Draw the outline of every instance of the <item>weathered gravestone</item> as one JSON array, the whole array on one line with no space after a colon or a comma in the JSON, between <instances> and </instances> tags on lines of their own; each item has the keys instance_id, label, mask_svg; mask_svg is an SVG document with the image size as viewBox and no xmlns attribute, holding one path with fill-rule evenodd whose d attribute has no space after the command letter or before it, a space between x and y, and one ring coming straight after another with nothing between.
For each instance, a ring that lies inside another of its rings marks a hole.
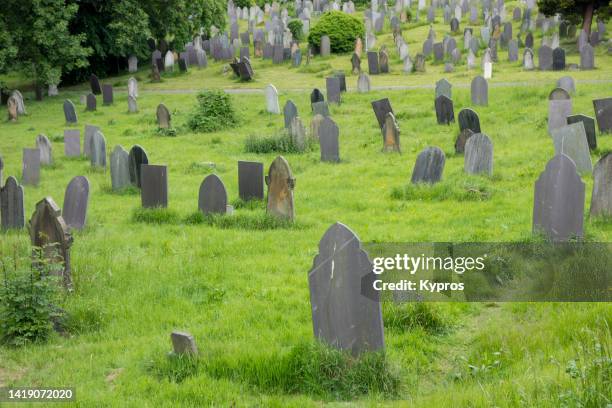
<instances>
[{"instance_id":1,"label":"weathered gravestone","mask_svg":"<svg viewBox=\"0 0 612 408\"><path fill-rule=\"evenodd\" d=\"M335 74L334 72L334 77L338 78L339 82L340 90L340 92L345 92L347 91L346 82L346 77L344 73L345 72L336 72Z\"/></svg>"},{"instance_id":2,"label":"weathered gravestone","mask_svg":"<svg viewBox=\"0 0 612 408\"><path fill-rule=\"evenodd\" d=\"M284 157L278 156L272 163L269 169L268 174L265 178L266 183L268 187L267 202L267 210L268 214L293 221L295 217L295 213L293 196L293 192L295 185L295 181L288 163Z\"/></svg>"},{"instance_id":3,"label":"weathered gravestone","mask_svg":"<svg viewBox=\"0 0 612 408\"><path fill-rule=\"evenodd\" d=\"M488 85L486 80L481 76L476 76L471 83L471 100L473 105L488 106Z\"/></svg>"},{"instance_id":4,"label":"weathered gravestone","mask_svg":"<svg viewBox=\"0 0 612 408\"><path fill-rule=\"evenodd\" d=\"M606 153L595 165L593 172L593 187L591 200L590 213L591 216L601 216L612 217L612 153Z\"/></svg>"},{"instance_id":5,"label":"weathered gravestone","mask_svg":"<svg viewBox=\"0 0 612 408\"><path fill-rule=\"evenodd\" d=\"M171 333L171 339L173 347L173 351L174 355L197 355L198 351L196 343L194 338L191 334L182 332L175 331Z\"/></svg>"},{"instance_id":6,"label":"weathered gravestone","mask_svg":"<svg viewBox=\"0 0 612 408\"><path fill-rule=\"evenodd\" d=\"M478 133L468 138L465 144L464 171L469 174L477 174L484 173L492 176L493 168L493 145L490 139L484 133Z\"/></svg>"},{"instance_id":7,"label":"weathered gravestone","mask_svg":"<svg viewBox=\"0 0 612 408\"><path fill-rule=\"evenodd\" d=\"M162 165L155 165L143 164L141 167L141 203L143 208L166 208L168 204L168 190L167 167Z\"/></svg>"},{"instance_id":8,"label":"weathered gravestone","mask_svg":"<svg viewBox=\"0 0 612 408\"><path fill-rule=\"evenodd\" d=\"M280 114L280 108L278 98L278 92L274 85L268 84L264 90L266 100L267 112L274 114Z\"/></svg>"},{"instance_id":9,"label":"weathered gravestone","mask_svg":"<svg viewBox=\"0 0 612 408\"><path fill-rule=\"evenodd\" d=\"M302 122L299 116L294 116L291 122L289 132L293 145L299 151L304 151L306 144L306 132Z\"/></svg>"},{"instance_id":10,"label":"weathered gravestone","mask_svg":"<svg viewBox=\"0 0 612 408\"><path fill-rule=\"evenodd\" d=\"M443 61L444 57L444 46L442 42L437 43L433 44L433 48L434 60L435 62L439 62Z\"/></svg>"},{"instance_id":11,"label":"weathered gravestone","mask_svg":"<svg viewBox=\"0 0 612 408\"><path fill-rule=\"evenodd\" d=\"M156 112L158 127L161 129L167 129L171 127L171 115L167 107L166 107L163 103L158 105Z\"/></svg>"},{"instance_id":12,"label":"weathered gravestone","mask_svg":"<svg viewBox=\"0 0 612 408\"><path fill-rule=\"evenodd\" d=\"M340 104L341 100L341 85L339 77L327 77L326 80L327 100L329 103L333 103Z\"/></svg>"},{"instance_id":13,"label":"weathered gravestone","mask_svg":"<svg viewBox=\"0 0 612 408\"><path fill-rule=\"evenodd\" d=\"M319 243L319 254L314 258L313 266L308 275L314 334L316 338L336 348L349 351L355 356L367 351L378 351L384 349L384 332L380 297L380 293L371 289L376 276L372 271L372 264L362 247L358 237L347 227L340 223L336 223L327 230ZM364 289L369 290L366 297L363 293Z\"/></svg>"},{"instance_id":14,"label":"weathered gravestone","mask_svg":"<svg viewBox=\"0 0 612 408\"><path fill-rule=\"evenodd\" d=\"M131 184L137 188L141 188L141 169L142 165L150 163L146 151L142 147L138 145L134 145L130 150L129 155L129 179Z\"/></svg>"},{"instance_id":15,"label":"weathered gravestone","mask_svg":"<svg viewBox=\"0 0 612 408\"><path fill-rule=\"evenodd\" d=\"M95 94L91 93L89 93L86 97L86 111L96 111L97 109L97 102Z\"/></svg>"},{"instance_id":16,"label":"weathered gravestone","mask_svg":"<svg viewBox=\"0 0 612 408\"><path fill-rule=\"evenodd\" d=\"M523 55L523 68L526 70L531 70L535 69L535 65L533 61L533 52L530 48L526 48Z\"/></svg>"},{"instance_id":17,"label":"weathered gravestone","mask_svg":"<svg viewBox=\"0 0 612 408\"><path fill-rule=\"evenodd\" d=\"M508 46L508 61L510 62L514 62L518 61L519 46L516 40L513 39L509 41Z\"/></svg>"},{"instance_id":18,"label":"weathered gravestone","mask_svg":"<svg viewBox=\"0 0 612 408\"><path fill-rule=\"evenodd\" d=\"M325 100L324 96L320 90L316 88L314 88L310 95L311 107L312 110L312 105L318 102L322 102Z\"/></svg>"},{"instance_id":19,"label":"weathered gravestone","mask_svg":"<svg viewBox=\"0 0 612 408\"><path fill-rule=\"evenodd\" d=\"M558 47L553 50L553 54L552 56L553 58L552 69L557 71L560 70L565 70L566 63L565 58L565 51L561 48Z\"/></svg>"},{"instance_id":20,"label":"weathered gravestone","mask_svg":"<svg viewBox=\"0 0 612 408\"><path fill-rule=\"evenodd\" d=\"M318 128L318 134L320 146L320 157L322 162L340 162L339 153L339 129L336 123L330 117L325 117L320 124Z\"/></svg>"},{"instance_id":21,"label":"weathered gravestone","mask_svg":"<svg viewBox=\"0 0 612 408\"><path fill-rule=\"evenodd\" d=\"M17 100L12 96L10 97L9 97L7 102L8 118L9 121L13 122L17 121L18 117L17 106Z\"/></svg>"},{"instance_id":22,"label":"weathered gravestone","mask_svg":"<svg viewBox=\"0 0 612 408\"><path fill-rule=\"evenodd\" d=\"M110 84L104 84L102 89L103 95L103 105L108 106L112 105L114 100L113 86Z\"/></svg>"},{"instance_id":23,"label":"weathered gravestone","mask_svg":"<svg viewBox=\"0 0 612 408\"><path fill-rule=\"evenodd\" d=\"M553 70L553 49L546 45L544 45L539 48L538 53L538 61L540 70Z\"/></svg>"},{"instance_id":24,"label":"weathered gravestone","mask_svg":"<svg viewBox=\"0 0 612 408\"><path fill-rule=\"evenodd\" d=\"M463 154L465 150L465 145L467 141L474 133L471 129L467 128L461 130L455 141L455 152L458 154Z\"/></svg>"},{"instance_id":25,"label":"weathered gravestone","mask_svg":"<svg viewBox=\"0 0 612 408\"><path fill-rule=\"evenodd\" d=\"M290 129L291 127L291 123L292 121L298 114L297 106L290 100L288 100L283 108L284 122L285 129Z\"/></svg>"},{"instance_id":26,"label":"weathered gravestone","mask_svg":"<svg viewBox=\"0 0 612 408\"><path fill-rule=\"evenodd\" d=\"M436 98L442 95L446 96L448 98L452 99L452 85L444 78L436 82L435 89L435 96Z\"/></svg>"},{"instance_id":27,"label":"weathered gravestone","mask_svg":"<svg viewBox=\"0 0 612 408\"><path fill-rule=\"evenodd\" d=\"M86 125L85 128L84 149L84 153L87 157L91 158L92 147L92 143L93 137L95 133L100 131L100 128L96 126L90 125Z\"/></svg>"},{"instance_id":28,"label":"weathered gravestone","mask_svg":"<svg viewBox=\"0 0 612 408\"><path fill-rule=\"evenodd\" d=\"M592 164L584 126L582 122L579 122L553 129L551 133L553 139L555 150L555 154L563 154L569 157L574 163L579 173L592 172Z\"/></svg>"},{"instance_id":29,"label":"weathered gravestone","mask_svg":"<svg viewBox=\"0 0 612 408\"><path fill-rule=\"evenodd\" d=\"M52 147L51 143L47 137L47 136L41 134L36 137L36 146L40 152L40 165L51 165L53 161L52 154Z\"/></svg>"},{"instance_id":30,"label":"weathered gravestone","mask_svg":"<svg viewBox=\"0 0 612 408\"><path fill-rule=\"evenodd\" d=\"M100 95L102 92L100 84L98 77L94 74L93 73L90 77L90 82L91 92L95 95Z\"/></svg>"},{"instance_id":31,"label":"weathered gravestone","mask_svg":"<svg viewBox=\"0 0 612 408\"><path fill-rule=\"evenodd\" d=\"M612 96L611 98L597 99L593 101L595 115L600 133L608 133L612 132Z\"/></svg>"},{"instance_id":32,"label":"weathered gravestone","mask_svg":"<svg viewBox=\"0 0 612 408\"><path fill-rule=\"evenodd\" d=\"M128 81L128 96L132 96L134 98L138 98L139 94L138 93L138 84L137 80L133 77L131 77Z\"/></svg>"},{"instance_id":33,"label":"weathered gravestone","mask_svg":"<svg viewBox=\"0 0 612 408\"><path fill-rule=\"evenodd\" d=\"M74 229L80 230L84 228L86 223L87 213L89 198L90 187L88 179L83 176L77 176L72 179L68 185L65 192L62 215L64 220L68 226Z\"/></svg>"},{"instance_id":34,"label":"weathered gravestone","mask_svg":"<svg viewBox=\"0 0 612 408\"><path fill-rule=\"evenodd\" d=\"M431 146L425 149L418 155L412 172L411 181L412 184L426 183L433 184L438 182L441 180L445 164L445 154L439 147Z\"/></svg>"},{"instance_id":35,"label":"weathered gravestone","mask_svg":"<svg viewBox=\"0 0 612 408\"><path fill-rule=\"evenodd\" d=\"M379 124L380 129L382 130L386 119L386 117L389 112L393 113L393 110L391 106L390 102L388 98L385 98L371 102L372 107L376 117Z\"/></svg>"},{"instance_id":36,"label":"weathered gravestone","mask_svg":"<svg viewBox=\"0 0 612 408\"><path fill-rule=\"evenodd\" d=\"M138 68L138 60L136 56L132 55L128 58L128 72L132 73L137 72Z\"/></svg>"},{"instance_id":37,"label":"weathered gravestone","mask_svg":"<svg viewBox=\"0 0 612 408\"><path fill-rule=\"evenodd\" d=\"M316 102L312 105L313 113L314 115L318 114L322 115L326 117L330 116L329 107L327 103L328 102L323 101L321 102Z\"/></svg>"},{"instance_id":38,"label":"weathered gravestone","mask_svg":"<svg viewBox=\"0 0 612 408\"><path fill-rule=\"evenodd\" d=\"M533 218L533 231L537 233L543 233L550 239L554 241L566 241L573 238L581 238L583 234L583 225L585 194L585 186L576 171L576 167L573 161L565 155L559 153L547 163L545 171L541 173L535 184Z\"/></svg>"},{"instance_id":39,"label":"weathered gravestone","mask_svg":"<svg viewBox=\"0 0 612 408\"><path fill-rule=\"evenodd\" d=\"M369 92L371 87L370 82L370 80L367 74L363 72L361 72L358 77L357 86L358 92L361 93L365 93Z\"/></svg>"},{"instance_id":40,"label":"weathered gravestone","mask_svg":"<svg viewBox=\"0 0 612 408\"><path fill-rule=\"evenodd\" d=\"M198 205L199 210L205 215L214 214L225 214L228 212L227 201L227 191L221 179L215 174L209 174L203 181L200 186L199 192Z\"/></svg>"},{"instance_id":41,"label":"weathered gravestone","mask_svg":"<svg viewBox=\"0 0 612 408\"><path fill-rule=\"evenodd\" d=\"M400 147L400 129L393 114L394 113L389 112L386 117L385 122L383 126L382 132L383 136L383 151L390 151L401 152Z\"/></svg>"},{"instance_id":42,"label":"weathered gravestone","mask_svg":"<svg viewBox=\"0 0 612 408\"><path fill-rule=\"evenodd\" d=\"M575 83L572 77L568 76L564 76L564 77L559 78L557 82L557 87L565 89L569 94L573 94L576 92Z\"/></svg>"},{"instance_id":43,"label":"weathered gravestone","mask_svg":"<svg viewBox=\"0 0 612 408\"><path fill-rule=\"evenodd\" d=\"M315 114L311 122L310 131L311 137L312 137L317 140L319 140L319 131L321 123L322 123L326 116L325 116L321 114Z\"/></svg>"},{"instance_id":44,"label":"weathered gravestone","mask_svg":"<svg viewBox=\"0 0 612 408\"><path fill-rule=\"evenodd\" d=\"M69 100L65 100L63 104L63 107L65 118L66 123L71 124L76 124L77 122L77 116L74 104Z\"/></svg>"},{"instance_id":45,"label":"weathered gravestone","mask_svg":"<svg viewBox=\"0 0 612 408\"><path fill-rule=\"evenodd\" d=\"M591 69L595 69L594 60L594 50L591 45L587 43L580 50L580 68L584 70Z\"/></svg>"},{"instance_id":46,"label":"weathered gravestone","mask_svg":"<svg viewBox=\"0 0 612 408\"><path fill-rule=\"evenodd\" d=\"M96 168L106 168L106 141L104 135L100 131L96 131L91 140L91 152L90 161L91 167Z\"/></svg>"},{"instance_id":47,"label":"weathered gravestone","mask_svg":"<svg viewBox=\"0 0 612 408\"><path fill-rule=\"evenodd\" d=\"M31 148L24 148L23 151L22 174L22 179L21 181L23 185L32 185L37 186L40 180L40 150L37 148L29 149Z\"/></svg>"},{"instance_id":48,"label":"weathered gravestone","mask_svg":"<svg viewBox=\"0 0 612 408\"><path fill-rule=\"evenodd\" d=\"M13 176L9 176L4 186L0 188L0 211L1 229L3 230L24 228L25 224L24 190L24 189Z\"/></svg>"},{"instance_id":49,"label":"weathered gravestone","mask_svg":"<svg viewBox=\"0 0 612 408\"><path fill-rule=\"evenodd\" d=\"M567 125L572 124L582 122L585 130L587 142L590 150L593 150L597 148L597 140L596 135L595 122L594 118L585 115L579 114L574 115L567 116Z\"/></svg>"},{"instance_id":50,"label":"weathered gravestone","mask_svg":"<svg viewBox=\"0 0 612 408\"><path fill-rule=\"evenodd\" d=\"M355 53L354 52L351 59L352 72L355 76L361 72L361 58Z\"/></svg>"},{"instance_id":51,"label":"weathered gravestone","mask_svg":"<svg viewBox=\"0 0 612 408\"><path fill-rule=\"evenodd\" d=\"M481 131L480 123L478 114L473 110L469 108L465 108L460 111L458 115L458 119L460 131L467 129L471 129L473 133L480 133Z\"/></svg>"},{"instance_id":52,"label":"weathered gravestone","mask_svg":"<svg viewBox=\"0 0 612 408\"><path fill-rule=\"evenodd\" d=\"M440 95L435 100L435 107L436 113L437 123L441 125L447 125L454 121L454 111L453 104L452 100L444 95Z\"/></svg>"},{"instance_id":53,"label":"weathered gravestone","mask_svg":"<svg viewBox=\"0 0 612 408\"><path fill-rule=\"evenodd\" d=\"M330 55L331 50L330 37L326 35L320 37L320 54L322 57L326 57Z\"/></svg>"},{"instance_id":54,"label":"weathered gravestone","mask_svg":"<svg viewBox=\"0 0 612 408\"><path fill-rule=\"evenodd\" d=\"M565 126L567 122L567 116L572 115L572 102L570 96L566 90L562 88L555 88L549 95L548 129L549 133L554 129Z\"/></svg>"},{"instance_id":55,"label":"weathered gravestone","mask_svg":"<svg viewBox=\"0 0 612 408\"><path fill-rule=\"evenodd\" d=\"M137 101L138 100L134 97L130 95L128 97L128 112L130 113L134 113L138 112Z\"/></svg>"},{"instance_id":56,"label":"weathered gravestone","mask_svg":"<svg viewBox=\"0 0 612 408\"><path fill-rule=\"evenodd\" d=\"M45 258L47 263L55 265L62 265L62 268L53 268L52 271L60 276L63 282L64 287L68 289L72 288L70 253L70 248L73 242L73 238L68 227L61 214L61 210L51 197L47 197L36 204L35 210L29 223L29 231L32 246L39 248L41 257Z\"/></svg>"},{"instance_id":57,"label":"weathered gravestone","mask_svg":"<svg viewBox=\"0 0 612 408\"><path fill-rule=\"evenodd\" d=\"M246 201L254 199L257 200L263 200L264 196L264 168L263 163L259 162L245 161L238 161L238 176L239 196L241 200Z\"/></svg>"},{"instance_id":58,"label":"weathered gravestone","mask_svg":"<svg viewBox=\"0 0 612 408\"><path fill-rule=\"evenodd\" d=\"M110 156L110 167L112 188L115 192L121 190L131 185L129 162L129 154L121 145L116 145Z\"/></svg>"},{"instance_id":59,"label":"weathered gravestone","mask_svg":"<svg viewBox=\"0 0 612 408\"><path fill-rule=\"evenodd\" d=\"M379 51L378 61L379 59L379 72L382 73L389 73L389 57L387 52L385 48L384 48Z\"/></svg>"},{"instance_id":60,"label":"weathered gravestone","mask_svg":"<svg viewBox=\"0 0 612 408\"><path fill-rule=\"evenodd\" d=\"M373 51L368 51L367 55L368 61L368 70L370 75L376 75L380 73L378 54L377 52Z\"/></svg>"}]
</instances>

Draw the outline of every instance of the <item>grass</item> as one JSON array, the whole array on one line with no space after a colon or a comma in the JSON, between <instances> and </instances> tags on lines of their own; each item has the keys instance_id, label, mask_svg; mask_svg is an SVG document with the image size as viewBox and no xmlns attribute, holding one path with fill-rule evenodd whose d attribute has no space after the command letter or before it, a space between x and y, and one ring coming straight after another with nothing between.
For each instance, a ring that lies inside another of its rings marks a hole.
<instances>
[{"instance_id":1,"label":"grass","mask_svg":"<svg viewBox=\"0 0 612 408\"><path fill-rule=\"evenodd\" d=\"M96 113L79 110L79 129L88 123L102 126L109 153L115 145L143 145L152 164L168 164L169 209L141 210L139 193L132 188L119 195L111 191L109 169L90 171L88 161L64 159L61 141L53 140L54 166L42 169L40 187L25 187L25 207L28 218L41 198L51 195L61 207L66 185L75 175L86 174L91 190L87 229L76 234L71 256L75 292L65 298L62 306L68 313L66 338L55 334L48 342L16 350L0 347L0 385L75 386L81 406L317 406L335 399L357 405L466 406L599 406L610 386L605 357L609 359L611 306L607 304L486 304L384 305L386 354L359 365L340 353L318 348L313 339L307 276L323 232L336 220L345 223L365 242L524 241L531 238L533 184L555 150L546 130L547 96L561 72L524 72L506 61L496 65L492 83L526 81L529 86L491 86L488 107L475 107L483 130L494 143L494 176L468 178L463 172L463 156L452 154L459 125L437 126L433 106L435 82L442 77L442 66L428 67L426 74L400 75L397 56L391 51L391 75L372 78L375 86L418 85L415 89L343 94L343 105L329 107L340 130L340 164L320 163L318 147L300 154L283 151L296 179L295 194L296 223L289 225L265 216L265 202L238 202L237 160L261 161L267 168L279 152L246 152L244 146L250 135L272 134L283 127L283 116L266 114L263 94L235 94L238 127L209 134L194 134L185 125L196 100L194 93L156 93L163 89L190 89L194 83L206 83L207 87L261 88L271 81L281 90L280 104L293 100L307 129L311 117L309 94L312 87L324 88L324 77L255 61L256 82L241 84L221 74L221 63L163 80L160 84L141 83L138 114L127 114L127 94L116 93L114 106L100 107ZM29 115L16 123L0 122L0 153L5 161L4 176L21 174L21 149L34 145L36 134L61 135L64 129L62 103L65 97L77 101L86 83L41 102L26 100ZM236 211L232 216L203 217L196 211L200 182L212 171L222 179ZM369 102L389 96L401 130L402 154L381 154L382 140ZM431 144L448 153L442 181L434 187L408 185L417 154ZM171 330L191 331L203 353L197 363L167 359ZM573 112L593 115L592 99L611 96L611 85L578 82ZM461 69L445 77L452 83L455 112L471 105L468 85L473 74ZM158 136L154 111L161 101L169 107L177 137ZM611 241L611 220L585 218L585 230L592 241ZM598 70L570 73L578 80L609 78L612 58L597 50ZM7 254L15 244L27 251L26 231L1 233L0 250ZM419 49L428 29L427 25L405 30L412 56ZM319 65L320 72L350 67L350 55L331 57ZM597 136L601 152L612 149L612 136ZM587 210L593 177L585 175ZM378 43L392 45L389 28ZM435 24L439 38L448 27ZM127 76L112 81L127 84ZM357 77L348 76L349 89Z\"/></svg>"}]
</instances>

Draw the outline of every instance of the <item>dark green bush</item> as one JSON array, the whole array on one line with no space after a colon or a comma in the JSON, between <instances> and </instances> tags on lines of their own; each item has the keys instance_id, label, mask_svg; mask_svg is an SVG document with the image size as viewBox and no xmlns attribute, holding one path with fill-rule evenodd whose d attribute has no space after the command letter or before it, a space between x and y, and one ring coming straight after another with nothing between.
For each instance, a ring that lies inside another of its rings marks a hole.
<instances>
[{"instance_id":1,"label":"dark green bush","mask_svg":"<svg viewBox=\"0 0 612 408\"><path fill-rule=\"evenodd\" d=\"M230 95L220 90L204 90L198 94L197 98L198 104L188 120L187 125L192 131L199 132L211 132L235 126L237 123L237 119L235 111L232 105Z\"/></svg>"},{"instance_id":2,"label":"dark green bush","mask_svg":"<svg viewBox=\"0 0 612 408\"><path fill-rule=\"evenodd\" d=\"M308 41L310 45L318 49L320 46L321 37L325 35L330 37L331 51L335 53L343 53L352 51L354 48L354 44L357 38L364 38L365 32L364 24L355 17L338 11L330 11L323 14L315 26L310 31Z\"/></svg>"},{"instance_id":3,"label":"dark green bush","mask_svg":"<svg viewBox=\"0 0 612 408\"><path fill-rule=\"evenodd\" d=\"M303 39L303 22L299 19L294 19L296 20L292 20L288 23L288 27L291 32L294 39L295 40L299 41Z\"/></svg>"},{"instance_id":4,"label":"dark green bush","mask_svg":"<svg viewBox=\"0 0 612 408\"><path fill-rule=\"evenodd\" d=\"M251 0L233 0L234 5L237 7L243 8L245 7L249 8L253 5L253 1Z\"/></svg>"}]
</instances>

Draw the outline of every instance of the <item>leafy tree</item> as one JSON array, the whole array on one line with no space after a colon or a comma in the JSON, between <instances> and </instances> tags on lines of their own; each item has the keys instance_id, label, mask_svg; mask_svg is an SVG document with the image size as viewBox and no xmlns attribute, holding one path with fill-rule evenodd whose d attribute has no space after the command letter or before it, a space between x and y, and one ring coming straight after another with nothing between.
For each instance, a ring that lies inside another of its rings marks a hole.
<instances>
[{"instance_id":1,"label":"leafy tree","mask_svg":"<svg viewBox=\"0 0 612 408\"><path fill-rule=\"evenodd\" d=\"M612 8L609 0L538 0L538 7L541 12L547 16L552 16L556 14L561 14L563 18L575 24L582 22L582 27L590 36L591 30L591 26L595 15L604 22L612 15Z\"/></svg>"},{"instance_id":2,"label":"leafy tree","mask_svg":"<svg viewBox=\"0 0 612 408\"><path fill-rule=\"evenodd\" d=\"M12 37L7 29L7 25L2 17L0 10L0 72L5 72L12 67L14 59L17 53L17 49L14 44Z\"/></svg>"}]
</instances>

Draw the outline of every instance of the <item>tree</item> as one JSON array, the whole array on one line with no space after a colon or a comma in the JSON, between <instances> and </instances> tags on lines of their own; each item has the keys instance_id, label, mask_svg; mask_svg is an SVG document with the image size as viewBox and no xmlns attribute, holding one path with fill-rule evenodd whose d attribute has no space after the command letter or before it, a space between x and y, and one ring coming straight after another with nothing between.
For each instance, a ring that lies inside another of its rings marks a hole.
<instances>
[{"instance_id":1,"label":"tree","mask_svg":"<svg viewBox=\"0 0 612 408\"><path fill-rule=\"evenodd\" d=\"M547 16L553 16L557 14L562 15L564 19L574 24L578 24L582 21L582 28L589 36L591 32L591 27L595 14L601 21L606 21L612 13L612 8L609 0L538 0L538 7L541 12Z\"/></svg>"}]
</instances>

